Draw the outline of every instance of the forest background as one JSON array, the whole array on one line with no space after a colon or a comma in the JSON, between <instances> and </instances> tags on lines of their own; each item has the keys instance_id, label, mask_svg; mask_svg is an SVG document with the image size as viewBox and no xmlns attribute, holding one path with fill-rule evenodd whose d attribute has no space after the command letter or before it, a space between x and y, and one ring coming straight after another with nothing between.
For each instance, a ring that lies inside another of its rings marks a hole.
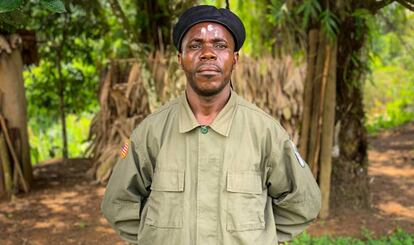
<instances>
[{"instance_id":1,"label":"forest background","mask_svg":"<svg viewBox=\"0 0 414 245\"><path fill-rule=\"evenodd\" d=\"M374 135L382 130L398 126L414 120L414 65L412 61L414 52L414 23L413 4L409 1L372 1L372 5L341 1L334 2L313 0L293 1L154 1L137 2L128 0L88 1L2 1L0 7L10 9L0 13L1 33L11 33L22 28L35 31L40 62L24 67L24 82L26 90L31 163L35 165L54 158L74 158L86 156L93 140L90 135L91 122L101 109L99 100L100 82L112 61L134 59L144 63L150 53L161 50L165 53L175 54L171 42L171 30L180 12L187 7L196 4L210 4L222 7L228 6L237 13L246 25L247 39L242 51L243 56L259 59L268 55L282 59L288 55L298 67L303 66L309 58L309 40L312 28L318 27L327 43L338 43L332 46L334 51L347 28L344 19L353 17L353 24L358 27L353 30L355 40L359 41L361 47L351 55L349 68L357 73L344 80L351 88L361 92L363 111L359 118L368 134ZM155 110L162 101L150 96L155 84L145 84L148 93L150 110Z\"/></svg>"},{"instance_id":2,"label":"forest background","mask_svg":"<svg viewBox=\"0 0 414 245\"><path fill-rule=\"evenodd\" d=\"M63 148L58 88L60 81L57 74L56 53L53 49L61 43L62 36L66 34L66 39L62 46L62 71L66 81L65 94L65 110L67 114L68 146L68 157L83 157L87 148L90 122L99 109L97 97L100 71L111 59L131 58L131 54L128 41L123 32L123 28L109 8L109 1L97 3L92 1L86 4L73 1L67 4L69 13L55 14L40 6L32 5L25 6L29 14L25 20L18 19L13 25L24 21L24 27L36 31L40 60L39 64L26 67L24 75L28 105L29 128L32 162L36 164L54 157L62 157ZM413 119L414 78L412 61L414 57L414 14L395 2L384 8L375 18L367 12L356 13L369 20L366 66L366 73L362 80L364 93L365 125L370 133L375 133L382 129L398 126ZM259 56L270 51L281 50L286 46L276 46L276 37L272 37L273 31L285 22L283 1L262 2L258 1L230 1L232 9L245 22L248 35L241 55ZM145 13L140 16L133 17L135 10L128 1L124 1L126 11L144 30L148 25ZM305 50L296 49L293 55L299 61L305 57ZM224 1L201 1L201 3L224 7ZM281 45L290 46L289 42ZM334 32L337 27L333 24ZM264 19L268 23L261 23Z\"/></svg>"}]
</instances>

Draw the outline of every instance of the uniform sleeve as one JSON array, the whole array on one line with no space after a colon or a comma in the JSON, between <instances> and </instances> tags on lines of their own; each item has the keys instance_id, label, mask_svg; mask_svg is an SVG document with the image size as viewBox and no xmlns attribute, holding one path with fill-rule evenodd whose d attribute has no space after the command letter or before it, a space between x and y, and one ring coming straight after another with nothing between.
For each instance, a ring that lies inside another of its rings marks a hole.
<instances>
[{"instance_id":1,"label":"uniform sleeve","mask_svg":"<svg viewBox=\"0 0 414 245\"><path fill-rule=\"evenodd\" d=\"M127 152L123 159L122 153L117 163L108 182L101 206L102 213L117 233L125 240L132 243L137 243L138 228L140 221L142 207L146 199L149 195L150 180L152 175L152 168L148 160L148 153L136 146L134 133L128 143Z\"/></svg>"},{"instance_id":2,"label":"uniform sleeve","mask_svg":"<svg viewBox=\"0 0 414 245\"><path fill-rule=\"evenodd\" d=\"M320 210L321 204L321 196L319 188L308 166L300 156L291 140L286 140L274 147L270 159L270 166L267 183L268 187L268 193L272 200L273 211L275 220L278 238L279 242L289 241L304 230L317 216Z\"/></svg>"}]
</instances>

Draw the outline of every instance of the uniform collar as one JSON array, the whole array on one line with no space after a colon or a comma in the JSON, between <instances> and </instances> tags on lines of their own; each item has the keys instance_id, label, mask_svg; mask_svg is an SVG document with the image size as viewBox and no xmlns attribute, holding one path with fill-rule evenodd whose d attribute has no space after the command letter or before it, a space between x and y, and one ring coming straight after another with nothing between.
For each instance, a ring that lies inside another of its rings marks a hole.
<instances>
[{"instance_id":1,"label":"uniform collar","mask_svg":"<svg viewBox=\"0 0 414 245\"><path fill-rule=\"evenodd\" d=\"M222 109L214 120L209 126L212 129L216 132L222 135L227 137L229 133L232 124L236 109L237 101L237 94L231 89L231 94L229 99L225 106ZM191 109L186 96L185 91L180 98L179 121L179 132L184 133L188 132L202 125L198 123Z\"/></svg>"}]
</instances>

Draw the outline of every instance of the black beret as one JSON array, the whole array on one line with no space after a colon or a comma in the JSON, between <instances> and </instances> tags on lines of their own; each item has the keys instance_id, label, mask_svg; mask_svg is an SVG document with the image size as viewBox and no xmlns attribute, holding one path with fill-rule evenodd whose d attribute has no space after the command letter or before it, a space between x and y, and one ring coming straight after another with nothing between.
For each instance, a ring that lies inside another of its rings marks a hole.
<instances>
[{"instance_id":1,"label":"black beret","mask_svg":"<svg viewBox=\"0 0 414 245\"><path fill-rule=\"evenodd\" d=\"M238 51L242 46L245 40L245 30L244 26L239 17L229 10L228 9L220 8L219 9L213 6L205 5L198 5L200 6L195 6L188 9L181 14L177 23L174 28L173 33L173 41L175 46L177 50L181 51L181 44L182 40L186 33L190 28L196 24L203 22L214 22L222 25L227 28L232 35L234 39L235 45L235 51Z\"/></svg>"}]
</instances>

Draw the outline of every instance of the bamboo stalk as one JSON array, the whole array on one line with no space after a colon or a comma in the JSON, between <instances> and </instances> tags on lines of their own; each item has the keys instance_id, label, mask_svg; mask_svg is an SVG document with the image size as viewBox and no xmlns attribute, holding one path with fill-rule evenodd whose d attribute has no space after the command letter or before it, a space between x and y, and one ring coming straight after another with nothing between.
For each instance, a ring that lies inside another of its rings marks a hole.
<instances>
[{"instance_id":1,"label":"bamboo stalk","mask_svg":"<svg viewBox=\"0 0 414 245\"><path fill-rule=\"evenodd\" d=\"M314 77L317 53L318 39L318 29L312 29L309 33L309 51L307 61L306 79L305 80L303 98L304 103L303 104L303 110L299 145L300 149L300 154L305 157L308 155L309 133L310 128L311 112L312 106L311 106ZM308 159L305 160L309 161Z\"/></svg>"},{"instance_id":2,"label":"bamboo stalk","mask_svg":"<svg viewBox=\"0 0 414 245\"><path fill-rule=\"evenodd\" d=\"M5 140L4 133L0 131L0 154L1 166L3 171L4 185L4 189L8 196L12 195L13 186L12 179L12 175L11 164L7 147Z\"/></svg>"},{"instance_id":3,"label":"bamboo stalk","mask_svg":"<svg viewBox=\"0 0 414 245\"><path fill-rule=\"evenodd\" d=\"M4 117L0 115L0 121L1 127L3 132L13 160L16 174L15 174L20 181L22 185L24 192L29 192L29 189L28 184L25 179L23 174L22 171L19 160L18 161L17 155L13 148L10 137L9 136L7 127L5 121Z\"/></svg>"},{"instance_id":4,"label":"bamboo stalk","mask_svg":"<svg viewBox=\"0 0 414 245\"><path fill-rule=\"evenodd\" d=\"M320 168L320 164L319 160L321 144L322 132L322 128L325 123L323 119L323 112L326 94L326 87L328 82L328 78L331 67L331 65L332 59L331 61L332 51L331 45L327 40L326 45L326 49L324 66L322 76L321 91L320 96L320 100L318 116L318 122L316 140L316 146L314 154L313 162ZM316 176L317 172L312 173Z\"/></svg>"},{"instance_id":5,"label":"bamboo stalk","mask_svg":"<svg viewBox=\"0 0 414 245\"><path fill-rule=\"evenodd\" d=\"M336 97L336 64L337 52L336 43L332 46L332 51L330 57L331 63L330 61L329 72L327 80L325 95L325 99L323 107L323 114L322 118L323 122L322 129L321 152L320 157L320 170L319 181L322 197L322 206L320 214L320 218L324 218L328 217L330 208L329 205L330 190L332 166L332 152L334 136L335 113Z\"/></svg>"},{"instance_id":6,"label":"bamboo stalk","mask_svg":"<svg viewBox=\"0 0 414 245\"><path fill-rule=\"evenodd\" d=\"M306 158L311 168L313 174L317 179L317 174L319 168L317 160L318 150L318 145L320 141L320 111L322 87L323 72L324 70L326 59L326 54L325 56L327 41L324 32L319 32L319 41L317 63L315 69L315 82L312 97L312 110L310 122L310 130L309 149L308 154Z\"/></svg>"},{"instance_id":7,"label":"bamboo stalk","mask_svg":"<svg viewBox=\"0 0 414 245\"><path fill-rule=\"evenodd\" d=\"M7 194L5 186L4 173L1 162L0 163L0 198L4 196L6 194Z\"/></svg>"}]
</instances>

